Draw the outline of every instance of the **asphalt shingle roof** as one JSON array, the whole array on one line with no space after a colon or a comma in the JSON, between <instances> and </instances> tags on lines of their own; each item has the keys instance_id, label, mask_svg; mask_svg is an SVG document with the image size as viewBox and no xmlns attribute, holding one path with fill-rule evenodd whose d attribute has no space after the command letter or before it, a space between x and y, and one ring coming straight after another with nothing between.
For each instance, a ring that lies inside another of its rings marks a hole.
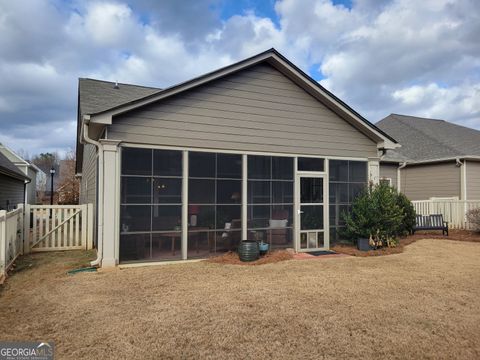
<instances>
[{"instance_id":1,"label":"asphalt shingle roof","mask_svg":"<svg viewBox=\"0 0 480 360\"><path fill-rule=\"evenodd\" d=\"M384 160L413 161L420 161L467 156L480 156L480 131L451 123L444 120L422 118L418 117L394 114L391 114L377 123L378 127L392 136L403 146L393 151L389 151Z\"/></svg>"},{"instance_id":2,"label":"asphalt shingle roof","mask_svg":"<svg viewBox=\"0 0 480 360\"><path fill-rule=\"evenodd\" d=\"M79 119L84 115L100 112L125 103L136 100L161 91L161 89L157 88L119 83L117 84L113 82L86 78L79 78ZM77 172L80 168L83 160L83 144L77 143L76 156L77 162L76 166ZM77 128L77 140L81 129ZM77 127L81 122L77 121Z\"/></svg>"},{"instance_id":3,"label":"asphalt shingle roof","mask_svg":"<svg viewBox=\"0 0 480 360\"><path fill-rule=\"evenodd\" d=\"M31 180L22 172L4 155L0 151L0 172L5 174L11 177L17 178L23 180Z\"/></svg>"},{"instance_id":4,"label":"asphalt shingle roof","mask_svg":"<svg viewBox=\"0 0 480 360\"><path fill-rule=\"evenodd\" d=\"M119 83L117 87L116 87L114 82L85 78L79 78L80 111L81 115L100 112L119 105L151 95L160 91L162 89Z\"/></svg>"}]
</instances>

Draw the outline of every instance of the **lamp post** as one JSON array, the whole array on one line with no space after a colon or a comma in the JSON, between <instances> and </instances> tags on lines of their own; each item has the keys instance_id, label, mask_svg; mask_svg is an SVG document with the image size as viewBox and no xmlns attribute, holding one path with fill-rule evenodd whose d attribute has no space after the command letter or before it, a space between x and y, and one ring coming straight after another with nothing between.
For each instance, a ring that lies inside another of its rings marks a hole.
<instances>
[{"instance_id":1,"label":"lamp post","mask_svg":"<svg viewBox=\"0 0 480 360\"><path fill-rule=\"evenodd\" d=\"M53 199L54 195L53 191L54 189L54 185L53 181L55 173L55 168L52 166L51 170L50 168L51 180L51 192L50 201L50 205L53 205ZM50 209L50 218L52 218L52 209Z\"/></svg>"}]
</instances>

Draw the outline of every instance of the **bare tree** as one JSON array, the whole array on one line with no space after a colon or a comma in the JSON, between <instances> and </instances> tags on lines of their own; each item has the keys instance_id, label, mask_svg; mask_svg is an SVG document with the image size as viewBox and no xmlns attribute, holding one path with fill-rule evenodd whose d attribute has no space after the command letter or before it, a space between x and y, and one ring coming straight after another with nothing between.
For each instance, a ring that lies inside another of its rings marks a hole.
<instances>
[{"instance_id":1,"label":"bare tree","mask_svg":"<svg viewBox=\"0 0 480 360\"><path fill-rule=\"evenodd\" d=\"M55 170L55 174L53 178L54 184L54 203L63 204L78 204L79 200L79 182L75 175L75 154L73 151L69 151L62 160L57 152L51 153L42 153L33 157L31 161L45 173L45 174L40 181L39 187L43 189L42 202L48 201L50 197L49 192L50 176L50 171L53 167Z\"/></svg>"},{"instance_id":2,"label":"bare tree","mask_svg":"<svg viewBox=\"0 0 480 360\"><path fill-rule=\"evenodd\" d=\"M79 204L79 180L75 176L76 171L75 166L76 160L75 156L75 152L69 151L66 155L64 159L60 160L59 164L58 185L57 189L58 197L58 204Z\"/></svg>"},{"instance_id":3,"label":"bare tree","mask_svg":"<svg viewBox=\"0 0 480 360\"><path fill-rule=\"evenodd\" d=\"M30 156L28 151L22 148L16 150L16 154L18 155L25 160L29 161L30 160Z\"/></svg>"}]
</instances>

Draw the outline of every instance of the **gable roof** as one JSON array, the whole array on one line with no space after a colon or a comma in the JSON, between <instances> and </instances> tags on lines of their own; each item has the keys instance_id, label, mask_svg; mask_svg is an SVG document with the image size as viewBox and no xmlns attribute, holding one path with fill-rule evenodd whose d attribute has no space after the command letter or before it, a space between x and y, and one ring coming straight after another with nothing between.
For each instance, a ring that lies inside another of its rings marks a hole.
<instances>
[{"instance_id":1,"label":"gable roof","mask_svg":"<svg viewBox=\"0 0 480 360\"><path fill-rule=\"evenodd\" d=\"M79 78L79 109L81 115L96 113L102 112L111 108L157 93L162 90L159 88L147 87L143 86L105 81L87 78Z\"/></svg>"},{"instance_id":2,"label":"gable roof","mask_svg":"<svg viewBox=\"0 0 480 360\"><path fill-rule=\"evenodd\" d=\"M83 115L104 111L110 108L159 92L162 89L156 88L129 84L86 78L79 78L78 91L77 132L76 161L76 169L77 173L81 167L83 159L83 145L79 141L81 119Z\"/></svg>"},{"instance_id":3,"label":"gable roof","mask_svg":"<svg viewBox=\"0 0 480 360\"><path fill-rule=\"evenodd\" d=\"M0 173L1 173L8 176L22 181L26 180L30 180L30 179L14 165L1 151L0 153Z\"/></svg>"},{"instance_id":4,"label":"gable roof","mask_svg":"<svg viewBox=\"0 0 480 360\"><path fill-rule=\"evenodd\" d=\"M398 146L396 140L367 120L341 100L323 87L316 81L292 63L273 48L254 56L233 64L162 90L153 88L147 88L146 92L151 92L141 97L136 97L131 95L138 95L137 89L128 90L123 99L116 99L110 103L110 107L102 109L87 104L79 88L79 124L77 129L79 130L83 115L89 115L92 122L102 124L112 124L112 117L169 97L205 84L212 81L248 68L263 62L268 63L282 73L357 129L386 148L394 148ZM117 94L110 87L107 94L102 95L102 105L107 105L110 96ZM79 155L78 151L80 138L77 135L77 173L79 168L78 163ZM103 88L91 89L91 101L96 98L95 91ZM127 101L128 95L133 97Z\"/></svg>"},{"instance_id":5,"label":"gable roof","mask_svg":"<svg viewBox=\"0 0 480 360\"><path fill-rule=\"evenodd\" d=\"M480 131L451 123L444 120L423 118L419 117L395 114L391 114L377 123L378 127L394 136L402 146L394 151L388 151L384 161L394 160L411 162L415 162L457 158L458 157L480 156Z\"/></svg>"}]
</instances>

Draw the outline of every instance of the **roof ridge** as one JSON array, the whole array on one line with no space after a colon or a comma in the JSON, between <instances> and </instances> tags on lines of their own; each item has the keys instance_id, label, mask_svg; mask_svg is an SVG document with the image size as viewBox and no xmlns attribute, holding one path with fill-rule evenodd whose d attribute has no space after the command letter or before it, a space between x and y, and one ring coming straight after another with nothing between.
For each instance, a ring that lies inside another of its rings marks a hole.
<instances>
[{"instance_id":1,"label":"roof ridge","mask_svg":"<svg viewBox=\"0 0 480 360\"><path fill-rule=\"evenodd\" d=\"M396 114L392 114L393 116L405 126L409 127L409 128L419 132L424 136L436 143L440 145L445 147L454 152L459 152L459 150L453 147L449 144L444 143L444 142L437 138L432 136L425 132L421 129L414 126L408 123L402 119L396 118ZM445 120L441 120L441 121L446 122ZM433 119L431 120L435 120L437 119ZM464 155L466 154L461 154Z\"/></svg>"},{"instance_id":2,"label":"roof ridge","mask_svg":"<svg viewBox=\"0 0 480 360\"><path fill-rule=\"evenodd\" d=\"M430 121L434 121L449 122L443 119L434 118L430 118L418 116L401 114L395 113L393 113L389 114L395 117L400 116L400 117L411 118L426 120Z\"/></svg>"},{"instance_id":3,"label":"roof ridge","mask_svg":"<svg viewBox=\"0 0 480 360\"><path fill-rule=\"evenodd\" d=\"M310 85L321 92L325 98L346 108L346 111L350 111L359 122L362 123L385 138L396 144L396 140L372 123L327 89L280 53L274 47L260 53L212 71L203 74L182 82L173 85L157 92L129 101L123 103L98 112L90 113L90 115L96 115L115 110L125 106L133 104L140 101L147 101L163 94L167 94L175 90L192 84L193 87L203 85L202 81L211 77L229 75L236 71L243 70L246 68L257 65L263 62L268 62L271 66L270 60L278 62L280 64L284 63L288 66L292 67L299 75L294 76ZM285 72L278 68L278 71L282 72L285 76L289 77ZM275 59L274 55L279 59ZM223 71L224 75L220 75Z\"/></svg>"},{"instance_id":4,"label":"roof ridge","mask_svg":"<svg viewBox=\"0 0 480 360\"><path fill-rule=\"evenodd\" d=\"M139 87L144 88L155 90L162 90L162 88L149 86L133 84L129 83L123 83L114 81L104 80L92 78L78 77L79 81L82 80L86 80L100 82L105 83L122 85Z\"/></svg>"}]
</instances>

